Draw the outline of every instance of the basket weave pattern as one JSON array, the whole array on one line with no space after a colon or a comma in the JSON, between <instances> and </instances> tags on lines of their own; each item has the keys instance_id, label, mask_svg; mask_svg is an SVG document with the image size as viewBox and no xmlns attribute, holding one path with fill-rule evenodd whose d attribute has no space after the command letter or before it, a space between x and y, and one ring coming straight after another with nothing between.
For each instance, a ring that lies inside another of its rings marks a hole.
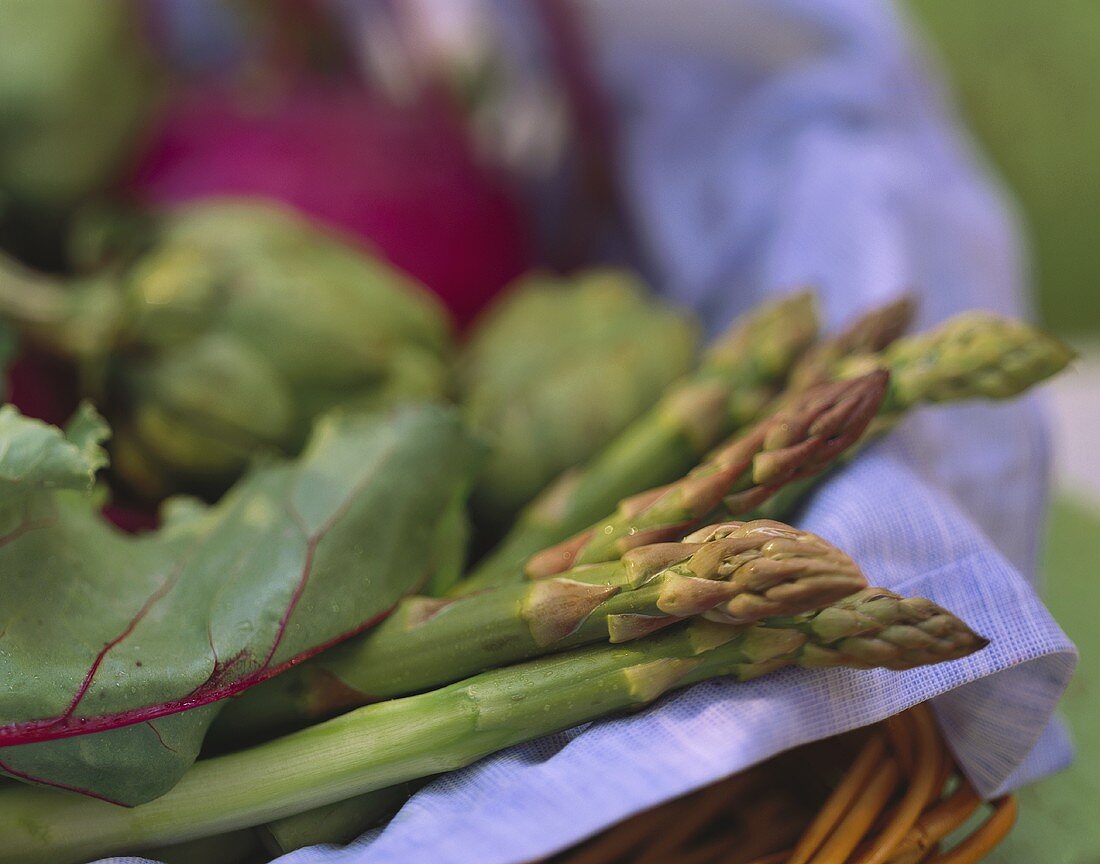
<instances>
[{"instance_id":1,"label":"basket weave pattern","mask_svg":"<svg viewBox=\"0 0 1100 864\"><path fill-rule=\"evenodd\" d=\"M959 771L926 706L920 705L873 727L799 748L716 784L630 818L594 838L552 859L553 864L919 864L968 864L982 860L1007 834L1016 819L1016 801L1010 795L991 802L987 817L947 852L940 849L943 839L963 826L984 804Z\"/></svg>"}]
</instances>

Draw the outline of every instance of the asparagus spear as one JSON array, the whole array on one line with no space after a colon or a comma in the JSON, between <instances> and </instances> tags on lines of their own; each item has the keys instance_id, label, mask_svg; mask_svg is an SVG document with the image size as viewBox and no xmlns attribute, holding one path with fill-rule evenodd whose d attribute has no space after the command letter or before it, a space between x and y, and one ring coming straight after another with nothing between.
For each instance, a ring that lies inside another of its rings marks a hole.
<instances>
[{"instance_id":1,"label":"asparagus spear","mask_svg":"<svg viewBox=\"0 0 1100 864\"><path fill-rule=\"evenodd\" d=\"M793 363L816 337L817 323L814 298L808 293L801 293L772 304L766 304L738 319L706 352L698 369L672 386L654 407L636 421L583 468L568 471L522 510L509 534L451 594L463 594L519 578L526 558L607 514L621 498L681 476L706 452L725 437L755 419L782 386Z\"/></svg>"},{"instance_id":2,"label":"asparagus spear","mask_svg":"<svg viewBox=\"0 0 1100 864\"><path fill-rule=\"evenodd\" d=\"M611 519L596 524L570 538L531 557L526 566L527 575L535 579L549 576L575 565L614 560L635 546L672 539L695 526L723 501L730 513L746 512L768 498L784 484L822 471L859 437L877 411L887 385L887 373L877 369L862 377L819 385L801 394L778 412L725 444L679 481L624 499Z\"/></svg>"},{"instance_id":3,"label":"asparagus spear","mask_svg":"<svg viewBox=\"0 0 1100 864\"><path fill-rule=\"evenodd\" d=\"M881 353L843 358L836 365L834 377L840 379L861 376L871 369L887 369L891 374L891 384L881 412L892 421L916 405L978 398L1005 399L1015 396L1065 368L1074 357L1073 351L1058 339L1023 322L980 311L972 311L955 316L933 330L900 339Z\"/></svg>"},{"instance_id":4,"label":"asparagus spear","mask_svg":"<svg viewBox=\"0 0 1100 864\"><path fill-rule=\"evenodd\" d=\"M258 829L262 842L272 854L281 855L309 846L325 843L347 844L370 828L395 814L425 781L417 780L380 789L270 822Z\"/></svg>"},{"instance_id":5,"label":"asparagus spear","mask_svg":"<svg viewBox=\"0 0 1100 864\"><path fill-rule=\"evenodd\" d=\"M1058 339L1025 323L983 312L969 312L958 315L933 330L900 339L883 352L839 359L829 374L838 379L866 374L871 368L889 370L889 385L877 418L868 427L861 440L840 458L839 465L854 457L867 444L888 432L912 409L920 405L980 398L1010 399L1065 368L1074 358L1074 352ZM793 481L750 512L755 517L785 519L826 475L821 474ZM720 512L715 518L725 518Z\"/></svg>"},{"instance_id":6,"label":"asparagus spear","mask_svg":"<svg viewBox=\"0 0 1100 864\"><path fill-rule=\"evenodd\" d=\"M227 704L210 735L215 746L298 727L357 705L425 690L485 671L549 653L601 641L620 643L639 638L688 617L702 615L739 625L771 616L795 615L822 607L864 587L867 581L851 558L818 536L772 521L711 525L677 543L662 543L631 550L618 561L572 570L565 577L508 584L473 595L447 600L418 597L405 599L388 619L361 638L347 642L256 687Z\"/></svg>"},{"instance_id":7,"label":"asparagus spear","mask_svg":"<svg viewBox=\"0 0 1100 864\"><path fill-rule=\"evenodd\" d=\"M207 837L159 848L140 850L141 854L162 864L256 864L265 859L260 857L263 852L260 839L254 830L242 829L234 832Z\"/></svg>"},{"instance_id":8,"label":"asparagus spear","mask_svg":"<svg viewBox=\"0 0 1100 864\"><path fill-rule=\"evenodd\" d=\"M786 390L786 394L802 392L811 387L833 379L833 371L839 363L848 357L881 352L902 336L910 327L916 311L916 304L912 297L904 296L895 301L874 309L852 322L847 328L813 346L801 356L791 371Z\"/></svg>"},{"instance_id":9,"label":"asparagus spear","mask_svg":"<svg viewBox=\"0 0 1100 864\"><path fill-rule=\"evenodd\" d=\"M987 643L955 616L925 599L906 599L883 589L868 589L814 613L739 627L702 620L623 646L600 646L581 649L482 674L436 691L368 706L253 749L198 762L175 788L155 801L127 809L86 798L28 786L0 790L0 864L73 864L93 857L213 835L261 823L427 775L463 767L497 750L604 716L649 704L669 691L719 675L748 680L790 665L902 669L959 658L980 649Z\"/></svg>"}]
</instances>

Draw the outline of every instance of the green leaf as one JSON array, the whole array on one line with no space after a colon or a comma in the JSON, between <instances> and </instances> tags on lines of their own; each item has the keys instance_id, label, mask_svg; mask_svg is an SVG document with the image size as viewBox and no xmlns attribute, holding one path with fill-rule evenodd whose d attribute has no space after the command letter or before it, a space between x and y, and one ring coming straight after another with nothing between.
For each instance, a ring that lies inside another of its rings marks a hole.
<instances>
[{"instance_id":1,"label":"green leaf","mask_svg":"<svg viewBox=\"0 0 1100 864\"><path fill-rule=\"evenodd\" d=\"M0 496L0 504L5 505L14 500L23 500L43 490L56 489L90 490L93 484L96 471L107 464L107 455L100 445L110 434L106 423L89 403L82 403L65 432L39 420L23 417L13 405L0 406Z\"/></svg>"},{"instance_id":2,"label":"green leaf","mask_svg":"<svg viewBox=\"0 0 1100 864\"><path fill-rule=\"evenodd\" d=\"M253 685L383 617L404 594L420 589L435 563L434 541L458 491L467 488L480 453L452 409L427 405L386 414L331 414L322 418L300 459L257 467L210 509L179 501L161 531L135 536L118 533L99 518L88 490L103 457L98 445L106 427L85 407L64 436L56 428L22 417L10 406L0 410L0 504L6 522L0 544L0 696L0 769L15 777L77 789L123 803L136 803L167 791L193 759L217 707L203 708Z\"/></svg>"}]
</instances>

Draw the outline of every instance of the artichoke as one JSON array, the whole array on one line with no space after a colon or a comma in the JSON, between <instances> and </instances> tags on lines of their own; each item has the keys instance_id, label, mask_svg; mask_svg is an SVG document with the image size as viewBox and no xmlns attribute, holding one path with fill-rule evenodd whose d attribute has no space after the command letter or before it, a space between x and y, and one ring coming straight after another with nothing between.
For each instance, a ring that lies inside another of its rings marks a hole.
<instances>
[{"instance_id":1,"label":"artichoke","mask_svg":"<svg viewBox=\"0 0 1100 864\"><path fill-rule=\"evenodd\" d=\"M105 405L116 425L113 465L124 481L143 497L156 498L173 491L217 491L232 481L254 454L265 449L292 452L302 446L316 414L338 405L364 409L441 396L447 388L450 335L445 315L428 293L407 276L360 247L314 225L288 209L271 204L227 199L202 201L163 212L141 234L145 245L126 258L65 286L9 263L0 273L0 312L20 325L26 338L78 360L87 393Z\"/></svg>"},{"instance_id":2,"label":"artichoke","mask_svg":"<svg viewBox=\"0 0 1100 864\"><path fill-rule=\"evenodd\" d=\"M528 277L490 309L474 329L460 361L459 386L467 418L495 445L472 499L479 524L500 528L560 472L587 460L655 402L667 385L691 367L699 338L694 322L652 299L634 275L618 270L592 270L564 280L541 274Z\"/></svg>"},{"instance_id":3,"label":"artichoke","mask_svg":"<svg viewBox=\"0 0 1100 864\"><path fill-rule=\"evenodd\" d=\"M106 187L132 153L156 100L157 81L133 2L129 0L5 0L0 5L0 209L16 205L33 210L61 210Z\"/></svg>"}]
</instances>

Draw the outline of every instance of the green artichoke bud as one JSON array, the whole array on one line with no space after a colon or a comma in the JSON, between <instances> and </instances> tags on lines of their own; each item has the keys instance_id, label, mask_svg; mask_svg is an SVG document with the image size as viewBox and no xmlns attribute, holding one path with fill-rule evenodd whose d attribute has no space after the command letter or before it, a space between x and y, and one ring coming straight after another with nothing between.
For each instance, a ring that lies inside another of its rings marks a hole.
<instances>
[{"instance_id":1,"label":"green artichoke bud","mask_svg":"<svg viewBox=\"0 0 1100 864\"><path fill-rule=\"evenodd\" d=\"M264 450L294 451L304 442L314 416L333 407L378 408L404 401L439 398L447 389L450 336L445 315L432 297L411 279L377 257L279 206L256 202L214 199L172 209L151 220L147 243L129 259L66 287L10 263L0 269L0 312L21 326L25 336L79 361L91 394L116 409L115 467L127 481L144 495L155 498L173 491L213 491L231 481L253 455Z\"/></svg>"},{"instance_id":2,"label":"green artichoke bud","mask_svg":"<svg viewBox=\"0 0 1100 864\"><path fill-rule=\"evenodd\" d=\"M105 187L123 166L147 121L156 99L157 81L133 2L129 0L6 0L0 4L0 208L15 204L34 210L60 210Z\"/></svg>"},{"instance_id":3,"label":"green artichoke bud","mask_svg":"<svg viewBox=\"0 0 1100 864\"><path fill-rule=\"evenodd\" d=\"M194 486L217 485L244 465L256 451L278 446L293 434L294 403L286 384L264 358L241 342L218 334L197 338L189 344L153 355L146 364L121 364L116 378L132 404L126 435L135 439L127 445L143 449L166 465L185 467ZM139 490L149 497L159 497L172 489L153 486Z\"/></svg>"},{"instance_id":4,"label":"green artichoke bud","mask_svg":"<svg viewBox=\"0 0 1100 864\"><path fill-rule=\"evenodd\" d=\"M529 276L490 310L471 335L460 364L460 385L467 417L496 444L474 496L475 512L484 523L499 527L565 469L585 462L656 401L666 386L690 368L697 348L696 326L680 314L654 301L635 277L624 271L594 270L566 280L544 275Z\"/></svg>"}]
</instances>

